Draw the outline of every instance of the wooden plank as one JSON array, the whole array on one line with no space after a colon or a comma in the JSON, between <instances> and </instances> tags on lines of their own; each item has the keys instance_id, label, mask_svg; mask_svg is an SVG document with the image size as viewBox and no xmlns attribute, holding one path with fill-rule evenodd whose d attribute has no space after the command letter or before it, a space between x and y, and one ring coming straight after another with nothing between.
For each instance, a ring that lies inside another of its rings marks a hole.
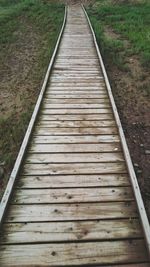
<instances>
[{"instance_id":1,"label":"wooden plank","mask_svg":"<svg viewBox=\"0 0 150 267\"><path fill-rule=\"evenodd\" d=\"M77 92L76 91L72 92L70 91L66 92L60 91L62 92L58 91L53 91L49 90L51 91L47 91L46 98L49 99L83 99L83 97L90 100L94 98L95 100L98 99L103 99L107 97L108 96L104 93L96 92L98 93L93 94L93 92L91 92L91 93L87 91L88 92L83 91Z\"/></svg>"},{"instance_id":2,"label":"wooden plank","mask_svg":"<svg viewBox=\"0 0 150 267\"><path fill-rule=\"evenodd\" d=\"M89 174L87 173L94 174L101 174L126 173L126 167L124 163L122 162L111 163L107 162L108 163L77 163L71 164L73 163L64 164L58 163L60 164L25 164L24 166L24 170L23 174L28 175L44 175L73 174Z\"/></svg>"},{"instance_id":3,"label":"wooden plank","mask_svg":"<svg viewBox=\"0 0 150 267\"><path fill-rule=\"evenodd\" d=\"M77 144L90 144L109 143L114 143L115 147L114 150L117 146L118 147L116 143L120 142L119 136L117 135L80 135L60 136L62 135L54 136L40 136L34 135L33 141L33 145L34 143L39 144ZM107 146L102 146L105 147ZM86 149L85 152L87 151Z\"/></svg>"},{"instance_id":4,"label":"wooden plank","mask_svg":"<svg viewBox=\"0 0 150 267\"><path fill-rule=\"evenodd\" d=\"M41 114L50 114L54 115L58 114L62 115L66 114L71 115L78 114L82 115L83 114L87 115L90 114L112 114L112 110L109 108L100 108L98 109L91 109L93 110L89 109L43 109L41 110ZM67 96L66 96L63 98L67 98Z\"/></svg>"},{"instance_id":5,"label":"wooden plank","mask_svg":"<svg viewBox=\"0 0 150 267\"><path fill-rule=\"evenodd\" d=\"M76 74L74 75L84 74L86 75L91 74L89 75L98 74L99 76L100 72L99 70L94 68L92 69L85 68L83 71L83 69L79 70L74 68L71 69L67 68L54 68L52 73L55 75L67 75L67 74L71 75Z\"/></svg>"},{"instance_id":6,"label":"wooden plank","mask_svg":"<svg viewBox=\"0 0 150 267\"><path fill-rule=\"evenodd\" d=\"M111 120L113 119L113 115L111 114L105 114L97 115L93 114L81 115L83 114L79 115L81 114L71 115L63 115L59 114L60 115L42 115L39 117L39 121L40 120L46 121L45 120L49 121L53 121L57 120L59 121L76 120L74 121L78 120L80 121L85 120L83 121L92 120L90 121L95 120L93 121L97 120L99 121L102 120Z\"/></svg>"},{"instance_id":7,"label":"wooden plank","mask_svg":"<svg viewBox=\"0 0 150 267\"><path fill-rule=\"evenodd\" d=\"M45 247L45 244L19 245L18 246L12 245L7 246L3 245L1 248L2 252L0 256L0 262L3 267L16 266L25 266L24 263L26 263L26 266L73 266L89 264L87 265L92 266L95 264L101 264L124 263L133 263L145 261L149 261L145 249L145 245L143 240L133 240L132 242L125 240L123 241L113 242L106 241L98 243L93 242L79 243L51 244L47 244Z\"/></svg>"},{"instance_id":8,"label":"wooden plank","mask_svg":"<svg viewBox=\"0 0 150 267\"><path fill-rule=\"evenodd\" d=\"M87 202L85 203L92 202L110 202L125 201L129 201L134 199L133 193L131 189L131 187L113 187L111 188L79 188L69 189L71 188L65 189L27 189L20 189L16 190L11 203L14 204L38 204L65 203L82 203Z\"/></svg>"},{"instance_id":9,"label":"wooden plank","mask_svg":"<svg viewBox=\"0 0 150 267\"><path fill-rule=\"evenodd\" d=\"M120 220L106 220L86 221L88 222L83 221L77 222L79 221L73 222L57 222L26 223L28 224L20 223L15 223L11 224L11 223L4 224L3 229L0 236L1 244L9 244L34 243L41 242L39 243L50 242L67 241L75 241L84 240L88 241L93 240L104 240L118 239L116 240L127 238L141 238L143 235L139 221L136 219L131 220L125 219Z\"/></svg>"},{"instance_id":10,"label":"wooden plank","mask_svg":"<svg viewBox=\"0 0 150 267\"><path fill-rule=\"evenodd\" d=\"M71 156L73 156L72 152L77 153L81 152L85 153L86 158L87 157L89 156L90 158L90 153L95 152L97 152L97 155L101 156L101 155L105 157L104 153L103 152L117 152L121 151L121 148L119 144L107 143L109 144L89 144L87 147L87 144L82 144L78 143L80 144L36 144L32 145L29 149L29 153L45 153L45 157L46 155L46 153L71 153L70 157ZM123 154L121 157L120 153L118 156L122 158ZM85 154L83 154L80 153L81 156ZM96 156L95 154L92 156ZM89 154L86 153L87 151ZM115 153L116 156L117 153ZM48 156L50 156L49 154ZM60 141L61 143L61 140ZM79 157L79 154L78 155Z\"/></svg>"},{"instance_id":11,"label":"wooden plank","mask_svg":"<svg viewBox=\"0 0 150 267\"><path fill-rule=\"evenodd\" d=\"M87 187L101 187L105 186L109 187L114 186L128 186L130 185L128 175L126 174L109 174L93 175L90 174L86 175L52 175L42 176L38 175L32 176L20 176L18 179L16 186L18 188L37 188L35 189L42 188L77 188L82 187L80 188Z\"/></svg>"},{"instance_id":12,"label":"wooden plank","mask_svg":"<svg viewBox=\"0 0 150 267\"><path fill-rule=\"evenodd\" d=\"M61 86L62 90L56 90L55 88L53 89L49 88L47 91L47 93L49 96L49 98L51 94L54 95L60 96L61 98L61 95L65 95L66 94L70 96L70 95L74 95L74 98L76 98L76 95L82 94L86 94L85 95L83 99L85 99L87 95L88 98L88 95L93 95L93 99L94 97L96 102L96 99L99 95L99 99L107 99L107 103L109 102L108 99L109 100L107 95L104 90L100 89L102 90L96 90L92 89L88 90L86 88L82 90L76 90L75 88L74 92L73 90L65 89L63 91L63 89ZM80 87L76 88L78 89L80 89Z\"/></svg>"},{"instance_id":13,"label":"wooden plank","mask_svg":"<svg viewBox=\"0 0 150 267\"><path fill-rule=\"evenodd\" d=\"M73 204L75 203L67 204L33 204L28 205L24 204L20 205L11 205L6 218L5 222L25 222L58 221L64 221L76 220L74 221L83 220L103 219L128 218L137 218L138 216L136 206L134 202L106 202L102 203L87 203Z\"/></svg>"},{"instance_id":14,"label":"wooden plank","mask_svg":"<svg viewBox=\"0 0 150 267\"><path fill-rule=\"evenodd\" d=\"M68 128L73 127L78 128L87 127L91 127L95 128L100 127L112 127L116 126L116 122L114 120L92 121L74 121L76 120L70 121L47 121L39 120L37 124L36 125L40 127L57 128L55 127L64 128Z\"/></svg>"},{"instance_id":15,"label":"wooden plank","mask_svg":"<svg viewBox=\"0 0 150 267\"><path fill-rule=\"evenodd\" d=\"M77 109L75 108L80 109L85 109L90 108L88 109L104 108L109 108L111 107L109 103L104 103L92 104L94 103L90 104L70 104L66 103L68 104L62 103L64 104L50 104L44 101L43 104L43 108L50 109Z\"/></svg>"},{"instance_id":16,"label":"wooden plank","mask_svg":"<svg viewBox=\"0 0 150 267\"><path fill-rule=\"evenodd\" d=\"M93 56L93 58L89 58L88 60L88 58L84 58L82 57L79 61L79 58L72 58L71 60L66 58L65 60L64 58L62 59L56 58L56 61L54 62L59 63L64 63L62 64L67 63L65 64L70 63L74 63L72 64L77 63L83 64L81 63L83 63L88 65L89 63L93 64L91 63L95 64L94 63L98 65L99 63L98 58L94 58Z\"/></svg>"},{"instance_id":17,"label":"wooden plank","mask_svg":"<svg viewBox=\"0 0 150 267\"><path fill-rule=\"evenodd\" d=\"M85 72L80 72L74 71L76 72L53 72L53 78L72 78L76 77L81 78L81 79L86 77L87 79L87 73ZM94 72L90 71L89 73L88 71L88 78L103 78L103 76L99 74L101 73L97 71L98 72ZM75 58L70 56L69 56L69 58ZM67 57L62 57L62 59L65 58Z\"/></svg>"},{"instance_id":18,"label":"wooden plank","mask_svg":"<svg viewBox=\"0 0 150 267\"><path fill-rule=\"evenodd\" d=\"M48 91L47 89L46 98L56 99L55 98L59 99L59 98L63 99L64 98L69 99L73 98L74 100L74 98L79 99L77 98L85 99L83 98L90 99L94 99L92 98L96 99L105 98L106 96L108 97L106 93L101 90L101 91L99 90L95 91L91 90L91 92L83 90L80 90L80 92L76 90L72 91L73 90L65 90L65 93L64 91L54 90L56 89L52 90L51 91L51 87Z\"/></svg>"},{"instance_id":19,"label":"wooden plank","mask_svg":"<svg viewBox=\"0 0 150 267\"><path fill-rule=\"evenodd\" d=\"M82 83L85 82L85 83L92 82L90 83L95 82L102 82L104 80L103 76L99 76L101 75L94 77L95 76L89 77L87 75L83 77L82 76L70 77L71 76L63 77L59 77L61 76L55 77L56 76L51 76L50 81L51 82L59 83L60 82L80 82L82 79ZM62 63L60 62L66 63L64 62L73 63L77 62L80 60L77 58L73 58L70 60L69 58L68 60L64 58L60 60L55 61L58 63L58 62ZM85 63L86 61L88 65L88 63L94 63L98 61L94 59L84 59L83 57L83 62Z\"/></svg>"},{"instance_id":20,"label":"wooden plank","mask_svg":"<svg viewBox=\"0 0 150 267\"><path fill-rule=\"evenodd\" d=\"M91 67L87 66L84 66L80 68L76 66L72 66L71 69L69 66L65 65L64 67L62 63L60 66L59 66L55 64L54 63L53 72L61 71L65 72L63 71L71 71L69 72L73 71L71 72L75 71L80 72L84 71L88 73L89 72L97 72L101 73L100 70L99 66L95 66Z\"/></svg>"},{"instance_id":21,"label":"wooden plank","mask_svg":"<svg viewBox=\"0 0 150 267\"><path fill-rule=\"evenodd\" d=\"M95 98L95 94L99 94L100 98L103 96L108 98L108 95L105 89L102 85L100 85L96 87L92 87L75 85L72 87L71 88L69 84L67 85L69 86L65 85L63 86L51 85L47 88L47 92L49 93L64 94L68 93L69 94L75 94L73 93L80 94L85 94L83 99L89 99L85 97L89 95L87 94L92 94L93 96L93 98Z\"/></svg>"},{"instance_id":22,"label":"wooden plank","mask_svg":"<svg viewBox=\"0 0 150 267\"><path fill-rule=\"evenodd\" d=\"M72 81L68 82L64 82L65 81L61 82L49 82L49 86L58 87L68 87L66 86L73 87L89 87L93 88L103 86L101 87L105 86L105 83L102 81L96 82L98 81L87 82L83 81L77 82L79 81L70 82Z\"/></svg>"},{"instance_id":23,"label":"wooden plank","mask_svg":"<svg viewBox=\"0 0 150 267\"><path fill-rule=\"evenodd\" d=\"M55 104L68 104L66 103L73 104L79 104L77 105L82 104L100 104L109 103L109 99L105 98L93 99L80 99L76 98L72 99L74 98L62 99L58 98L58 99L45 98L44 101L44 103Z\"/></svg>"},{"instance_id":24,"label":"wooden plank","mask_svg":"<svg viewBox=\"0 0 150 267\"><path fill-rule=\"evenodd\" d=\"M38 125L35 129L35 134L38 135L79 135L83 134L87 135L94 134L103 134L101 135L110 134L117 134L117 130L118 131L116 127L96 127L98 128L92 127L88 127L84 128L84 127L77 128L71 127L67 128L63 127L61 128L57 127L55 128L51 128L39 126L38 128Z\"/></svg>"},{"instance_id":25,"label":"wooden plank","mask_svg":"<svg viewBox=\"0 0 150 267\"><path fill-rule=\"evenodd\" d=\"M52 163L78 163L83 162L81 163L87 162L85 163L100 162L124 162L124 158L122 153L117 152L111 153L112 152L102 153L98 153L100 152L94 153L90 153L92 152L87 153L83 152L84 153L67 153L64 151L61 153L46 153L41 150L41 153L37 154L35 151L34 154L28 154L28 158L27 156L26 161L28 163Z\"/></svg>"}]
</instances>

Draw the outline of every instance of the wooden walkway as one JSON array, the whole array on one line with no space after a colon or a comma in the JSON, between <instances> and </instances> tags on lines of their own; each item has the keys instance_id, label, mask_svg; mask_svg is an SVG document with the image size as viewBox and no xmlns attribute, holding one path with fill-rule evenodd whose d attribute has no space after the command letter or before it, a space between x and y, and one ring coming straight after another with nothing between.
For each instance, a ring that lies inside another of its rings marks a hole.
<instances>
[{"instance_id":1,"label":"wooden walkway","mask_svg":"<svg viewBox=\"0 0 150 267\"><path fill-rule=\"evenodd\" d=\"M92 34L83 10L80 5L68 6L67 22L53 69L43 100L39 115L36 121L32 137L20 172L18 176L3 224L1 233L0 266L95 266L150 267L147 252L146 245L134 195L130 181L125 158L123 152L117 125L109 98L104 78L94 43Z\"/></svg>"}]
</instances>

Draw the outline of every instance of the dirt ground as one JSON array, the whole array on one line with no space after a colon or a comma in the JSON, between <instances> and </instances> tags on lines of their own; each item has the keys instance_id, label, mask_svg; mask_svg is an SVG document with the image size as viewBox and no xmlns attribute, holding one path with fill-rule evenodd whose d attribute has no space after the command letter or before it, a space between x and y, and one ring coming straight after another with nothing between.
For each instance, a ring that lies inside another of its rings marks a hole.
<instances>
[{"instance_id":1,"label":"dirt ground","mask_svg":"<svg viewBox=\"0 0 150 267\"><path fill-rule=\"evenodd\" d=\"M149 89L150 81L150 74L148 70L142 67L140 60L137 56L133 56L129 57L126 57L126 64L129 70L125 71L121 71L117 66L115 66L109 58L105 58L105 63L108 75L111 82L113 93L120 117L132 159L142 194L145 204L148 215L150 219L150 93ZM118 34L114 33L112 29L108 28L105 28L105 35L115 39L122 40L122 38ZM123 40L125 47L130 45L127 40Z\"/></svg>"},{"instance_id":2,"label":"dirt ground","mask_svg":"<svg viewBox=\"0 0 150 267\"><path fill-rule=\"evenodd\" d=\"M26 28L26 33L22 33L21 31L16 31L15 34L17 38L17 42L13 43L9 48L9 50L4 62L3 66L1 66L1 74L0 89L1 87L0 94L0 112L4 118L11 116L11 114L15 112L17 120L17 114L21 112L26 104L27 100L31 103L34 102L34 98L38 93L35 89L36 85L32 79L30 78L33 64L37 64L35 59L38 49L37 43L39 43L38 38L39 38L36 33L32 31L32 26L25 22ZM9 109L8 107L9 104Z\"/></svg>"},{"instance_id":3,"label":"dirt ground","mask_svg":"<svg viewBox=\"0 0 150 267\"><path fill-rule=\"evenodd\" d=\"M25 18L20 18L20 23L26 26L24 32L18 30L14 33L16 37L17 41L9 45L5 59L1 61L0 66L1 71L0 88L0 114L1 124L0 135L2 135L0 141L0 197L1 197L5 188L7 181L12 169L19 150L20 145L23 139L24 134L26 130L33 109L41 87L44 76L47 66L46 66L41 69L39 62L39 53L40 49L44 44L42 38L38 32L34 30L31 24L29 24L27 20L24 22Z\"/></svg>"}]
</instances>

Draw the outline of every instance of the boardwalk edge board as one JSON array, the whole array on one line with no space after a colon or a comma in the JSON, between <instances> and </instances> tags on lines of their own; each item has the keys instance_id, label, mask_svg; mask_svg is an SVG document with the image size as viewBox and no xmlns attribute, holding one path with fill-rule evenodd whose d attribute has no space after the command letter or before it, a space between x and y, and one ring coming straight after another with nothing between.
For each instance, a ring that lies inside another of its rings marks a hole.
<instances>
[{"instance_id":1,"label":"boardwalk edge board","mask_svg":"<svg viewBox=\"0 0 150 267\"><path fill-rule=\"evenodd\" d=\"M44 80L40 93L33 112L32 116L30 121L24 138L18 155L13 169L9 178L7 186L1 201L0 208L0 225L1 225L7 206L12 192L15 181L19 171L29 142L32 132L35 123L41 104L46 88L49 78L52 69L58 50L65 26L67 17L67 6L65 6L65 9L63 23L56 43L54 51L49 63L48 67Z\"/></svg>"},{"instance_id":2,"label":"boardwalk edge board","mask_svg":"<svg viewBox=\"0 0 150 267\"><path fill-rule=\"evenodd\" d=\"M100 64L103 73L106 86L108 93L109 98L111 103L114 116L117 124L120 137L123 151L125 159L126 159L127 168L129 173L130 179L135 197L139 213L142 226L145 238L148 251L150 258L150 227L144 205L139 187L136 176L133 166L130 154L128 148L125 138L120 119L118 113L117 109L113 96L112 91L108 77L105 68L101 54L99 49L94 31L91 22L85 9L83 4L82 3L82 7L88 22L90 28L92 33L93 39L96 49Z\"/></svg>"}]
</instances>

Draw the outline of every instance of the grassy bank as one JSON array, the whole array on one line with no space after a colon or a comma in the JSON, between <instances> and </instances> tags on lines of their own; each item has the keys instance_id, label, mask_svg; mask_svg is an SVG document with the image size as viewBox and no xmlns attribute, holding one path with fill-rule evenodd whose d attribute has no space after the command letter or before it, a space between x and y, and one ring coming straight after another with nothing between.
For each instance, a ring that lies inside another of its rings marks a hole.
<instances>
[{"instance_id":1,"label":"grassy bank","mask_svg":"<svg viewBox=\"0 0 150 267\"><path fill-rule=\"evenodd\" d=\"M50 57L51 56L60 30L62 25L64 13L64 6L56 1L32 0L0 0L0 67L1 71L0 92L0 176L1 196L6 184L10 172L12 168L32 113L48 64Z\"/></svg>"},{"instance_id":2,"label":"grassy bank","mask_svg":"<svg viewBox=\"0 0 150 267\"><path fill-rule=\"evenodd\" d=\"M150 66L150 11L150 2L146 0L136 1L121 1L101 0L97 0L89 6L88 10L97 38L98 42L100 45L104 56L109 54L112 57L113 61L121 67L124 61L124 54L133 55L139 55L143 66L148 67ZM115 32L117 34L121 35L122 40L115 40L110 36L109 38L105 36L104 31L104 26L111 27ZM128 46L126 46L124 40L127 40L131 44ZM117 55L117 52L121 51L124 50L122 54Z\"/></svg>"}]
</instances>

